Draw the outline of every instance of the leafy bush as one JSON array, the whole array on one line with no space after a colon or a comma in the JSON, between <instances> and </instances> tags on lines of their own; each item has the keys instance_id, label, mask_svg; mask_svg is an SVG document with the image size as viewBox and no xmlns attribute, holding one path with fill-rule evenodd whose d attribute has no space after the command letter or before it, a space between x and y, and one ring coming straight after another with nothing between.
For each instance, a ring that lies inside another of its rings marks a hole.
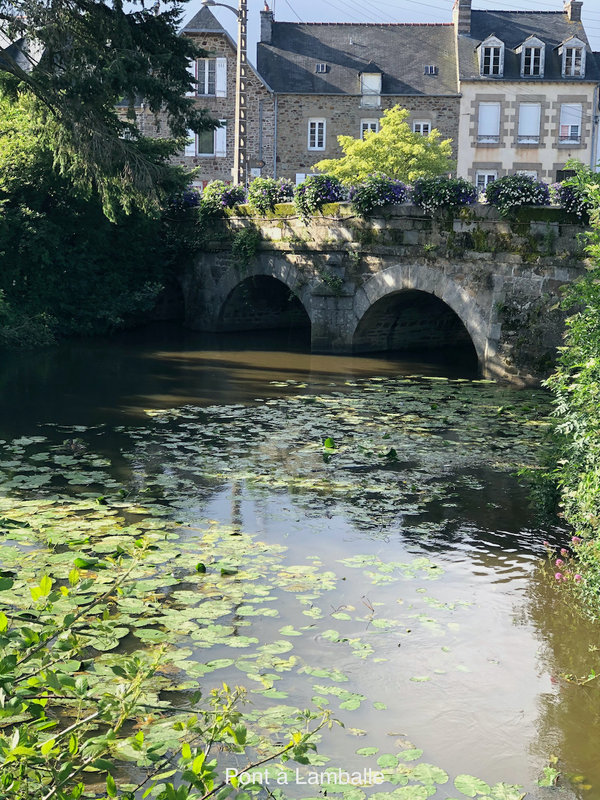
<instances>
[{"instance_id":1,"label":"leafy bush","mask_svg":"<svg viewBox=\"0 0 600 800\"><path fill-rule=\"evenodd\" d=\"M450 178L443 176L430 178L420 178L414 184L412 192L412 199L415 204L421 207L427 212L432 214L438 211L452 211L461 207L475 203L477 199L477 188L462 178Z\"/></svg>"},{"instance_id":2,"label":"leafy bush","mask_svg":"<svg viewBox=\"0 0 600 800\"><path fill-rule=\"evenodd\" d=\"M302 182L296 186L294 194L294 205L299 216L306 221L312 213L320 210L326 203L337 202L345 199L346 193L339 179L329 175L310 175Z\"/></svg>"},{"instance_id":3,"label":"leafy bush","mask_svg":"<svg viewBox=\"0 0 600 800\"><path fill-rule=\"evenodd\" d=\"M575 173L557 186L558 201L565 210L573 214L585 223L589 222L591 213L595 207L598 211L598 204L594 201L600 188L600 174L593 171L590 167L575 159L571 159L566 164L566 168L571 170Z\"/></svg>"},{"instance_id":4,"label":"leafy bush","mask_svg":"<svg viewBox=\"0 0 600 800\"><path fill-rule=\"evenodd\" d=\"M245 202L246 196L244 187L231 185L220 180L216 180L207 184L202 193L202 205L215 213L221 213L224 209L233 207Z\"/></svg>"},{"instance_id":5,"label":"leafy bush","mask_svg":"<svg viewBox=\"0 0 600 800\"><path fill-rule=\"evenodd\" d=\"M41 313L31 316L19 311L15 311L5 299L4 293L0 288L0 347L17 348L35 348L55 343L54 330L57 321L47 314Z\"/></svg>"},{"instance_id":6,"label":"leafy bush","mask_svg":"<svg viewBox=\"0 0 600 800\"><path fill-rule=\"evenodd\" d=\"M75 800L90 795L86 780L92 772L96 783L92 796L135 800L145 786L144 796L164 800L192 800L221 792L230 793L222 753L237 753L242 765L237 775L274 758L308 763L314 733L328 723L328 715L303 713L290 740L276 747L247 728L238 707L246 691L225 685L204 695L201 691L177 691L177 679L170 684L165 648L106 656L124 634L114 621L115 598L130 594L143 573L142 561L150 545L139 538L134 547L121 553L126 565L108 555L107 560L78 556L67 577L56 580L45 573L33 583L26 575L0 578L0 688L2 692L0 742L1 782L0 797L15 800ZM113 581L89 577L88 568L112 569ZM267 756L255 757L256 749L269 748ZM172 703L161 696L170 691L177 699ZM317 720L313 731L309 731L310 720ZM10 520L14 527L28 523ZM133 772L137 780L126 785ZM140 768L143 780L136 786Z\"/></svg>"},{"instance_id":7,"label":"leafy bush","mask_svg":"<svg viewBox=\"0 0 600 800\"><path fill-rule=\"evenodd\" d=\"M537 180L527 175L509 175L498 179L488 185L485 192L488 203L498 208L501 215L507 215L513 210L522 206L534 205L541 206L550 204L550 188L545 182Z\"/></svg>"},{"instance_id":8,"label":"leafy bush","mask_svg":"<svg viewBox=\"0 0 600 800\"><path fill-rule=\"evenodd\" d=\"M408 188L403 182L385 175L376 173L367 177L364 182L350 189L349 196L353 209L362 216L369 215L377 208L390 204L401 204L408 198Z\"/></svg>"},{"instance_id":9,"label":"leafy bush","mask_svg":"<svg viewBox=\"0 0 600 800\"><path fill-rule=\"evenodd\" d=\"M273 211L276 204L292 201L294 192L294 187L291 180L283 178L276 180L272 178L259 178L254 179L251 183L248 190L248 204L262 214Z\"/></svg>"}]
</instances>

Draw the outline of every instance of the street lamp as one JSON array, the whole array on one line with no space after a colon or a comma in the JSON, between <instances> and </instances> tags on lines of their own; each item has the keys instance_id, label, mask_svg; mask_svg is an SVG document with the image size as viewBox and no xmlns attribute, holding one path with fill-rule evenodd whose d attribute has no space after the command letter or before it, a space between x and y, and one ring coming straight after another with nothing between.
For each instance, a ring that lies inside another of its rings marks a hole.
<instances>
[{"instance_id":1,"label":"street lamp","mask_svg":"<svg viewBox=\"0 0 600 800\"><path fill-rule=\"evenodd\" d=\"M239 0L238 9L225 3L220 3L213 0L202 0L202 5L210 7L219 6L227 8L237 16L238 24L236 71L236 83L234 137L234 162L232 172L234 185L244 184L247 170L246 159L247 113L247 96L246 92L247 70L247 0Z\"/></svg>"}]
</instances>

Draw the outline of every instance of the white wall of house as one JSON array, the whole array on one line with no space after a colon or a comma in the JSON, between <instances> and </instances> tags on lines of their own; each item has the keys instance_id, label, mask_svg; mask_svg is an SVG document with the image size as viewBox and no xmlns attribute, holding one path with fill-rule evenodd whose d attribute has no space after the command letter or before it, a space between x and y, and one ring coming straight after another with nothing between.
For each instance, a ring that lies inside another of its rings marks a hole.
<instances>
[{"instance_id":1,"label":"white wall of house","mask_svg":"<svg viewBox=\"0 0 600 800\"><path fill-rule=\"evenodd\" d=\"M457 168L458 175L482 186L491 178L519 172L529 173L549 183L561 178L560 173L569 158L576 158L588 165L595 166L600 155L599 138L596 128L597 86L591 82L537 82L480 81L462 82L461 89L458 159Z\"/></svg>"}]
</instances>

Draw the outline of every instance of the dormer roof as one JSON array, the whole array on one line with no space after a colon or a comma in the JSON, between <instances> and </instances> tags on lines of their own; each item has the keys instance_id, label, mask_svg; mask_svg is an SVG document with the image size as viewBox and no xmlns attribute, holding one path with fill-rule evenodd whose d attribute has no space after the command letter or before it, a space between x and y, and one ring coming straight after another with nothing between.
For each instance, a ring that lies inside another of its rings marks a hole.
<instances>
[{"instance_id":1,"label":"dormer roof","mask_svg":"<svg viewBox=\"0 0 600 800\"><path fill-rule=\"evenodd\" d=\"M486 76L481 76L479 70L479 47L489 37L500 31L505 48L503 77L494 77L494 81L518 80L532 80L527 77L521 78L521 60L520 49L525 42L533 37L539 39L545 47L544 81L570 81L577 80L581 82L582 78L563 78L561 58L557 49L568 40L574 38L579 39L590 56L586 63L586 73L584 81L596 82L600 81L600 71L596 60L591 57L591 49L583 25L580 21L571 22L564 11L488 11L472 10L471 15L471 33L458 36L459 75L462 81L484 81L490 79Z\"/></svg>"}]
</instances>

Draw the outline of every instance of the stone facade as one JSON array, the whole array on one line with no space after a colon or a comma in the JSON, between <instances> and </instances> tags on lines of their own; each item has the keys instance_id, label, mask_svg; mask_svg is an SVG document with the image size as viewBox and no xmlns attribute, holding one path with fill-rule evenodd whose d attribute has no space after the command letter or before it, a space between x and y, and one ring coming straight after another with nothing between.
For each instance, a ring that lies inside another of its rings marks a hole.
<instances>
[{"instance_id":1,"label":"stone facade","mask_svg":"<svg viewBox=\"0 0 600 800\"><path fill-rule=\"evenodd\" d=\"M192 156L183 154L174 160L189 169L197 169L195 183L203 185L212 180L219 179L229 183L232 179L234 144L235 82L236 48L226 34L214 33L187 33L197 45L207 51L211 58L224 58L226 65L226 97L200 95L194 96L194 102L200 107L207 110L212 118L226 121L226 146L223 154L207 156L200 155ZM249 69L247 81L247 114L248 124L247 147L247 158L250 166L261 161L265 162L263 167L254 166L255 176L259 174L272 176L274 171L274 98L253 69Z\"/></svg>"},{"instance_id":2,"label":"stone facade","mask_svg":"<svg viewBox=\"0 0 600 800\"><path fill-rule=\"evenodd\" d=\"M278 214L271 219L232 218L183 280L187 325L200 330L227 330L232 317L227 304L240 302L238 286L251 286L253 277L274 279L302 304L310 320L313 351L346 352L421 346L436 347L471 340L484 375L520 384L535 384L548 370L565 325L559 305L561 287L585 273L579 238L583 228L565 221L558 209L538 209L536 219L511 222L499 218L494 208L477 205L452 223L439 224L413 206L392 207L385 217L360 220L342 205L337 216L316 217L306 226L292 214L292 207L278 207ZM237 264L231 254L232 235L251 225L261 229L261 246L249 263Z\"/></svg>"},{"instance_id":3,"label":"stone facade","mask_svg":"<svg viewBox=\"0 0 600 800\"><path fill-rule=\"evenodd\" d=\"M296 176L312 172L312 166L322 159L338 158L343 154L336 138L341 135L348 135L357 138L361 135L361 120L380 120L383 110L399 104L411 113L407 121L410 126L417 120L428 121L432 128L438 128L443 139L452 138L455 158L457 157L456 145L458 140L460 97L406 96L382 97L380 108L361 107L361 96L303 95L277 95L277 146L276 171L277 177L287 177L295 180ZM325 149L320 151L309 150L308 131L309 119L326 119Z\"/></svg>"}]
</instances>

